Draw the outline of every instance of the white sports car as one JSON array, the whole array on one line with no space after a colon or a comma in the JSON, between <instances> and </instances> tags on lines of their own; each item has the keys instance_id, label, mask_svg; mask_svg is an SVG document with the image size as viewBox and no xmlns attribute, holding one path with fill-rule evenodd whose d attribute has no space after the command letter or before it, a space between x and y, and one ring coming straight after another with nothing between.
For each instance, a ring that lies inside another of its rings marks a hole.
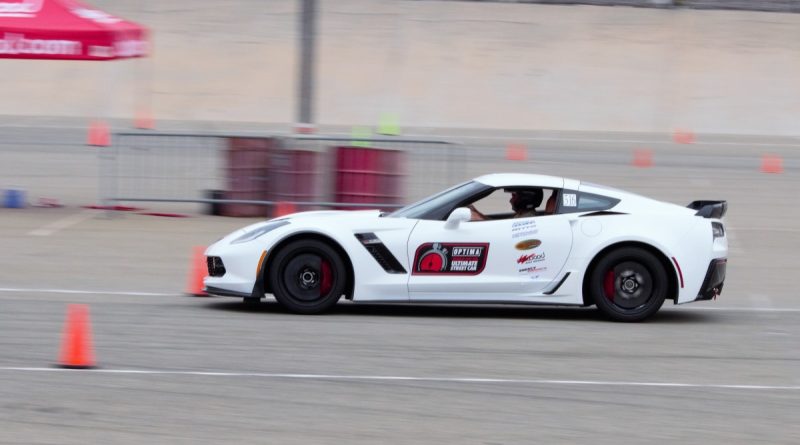
<instances>
[{"instance_id":1,"label":"white sports car","mask_svg":"<svg viewBox=\"0 0 800 445\"><path fill-rule=\"evenodd\" d=\"M716 298L723 286L729 247L722 219L728 207L725 201L694 201L687 208L611 188L567 178L524 174L493 174L475 178L391 213L374 210L352 211L313 211L297 213L254 224L227 235L206 249L208 276L204 282L208 294L241 297L252 303L270 293L289 311L306 314L320 313L330 308L343 296L355 302L466 303L597 306L610 319L622 321L640 321L655 313L667 298L677 304Z\"/></svg>"}]
</instances>

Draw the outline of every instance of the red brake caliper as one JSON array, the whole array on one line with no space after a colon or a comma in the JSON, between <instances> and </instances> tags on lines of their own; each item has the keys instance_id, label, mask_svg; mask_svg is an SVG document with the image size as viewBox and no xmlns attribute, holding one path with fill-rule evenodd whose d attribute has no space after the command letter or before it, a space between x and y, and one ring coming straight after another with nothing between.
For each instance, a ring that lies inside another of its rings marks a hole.
<instances>
[{"instance_id":1,"label":"red brake caliper","mask_svg":"<svg viewBox=\"0 0 800 445\"><path fill-rule=\"evenodd\" d=\"M613 270L609 270L605 275L604 284L604 291L606 298L612 301L614 300L615 292L615 276Z\"/></svg>"},{"instance_id":2,"label":"red brake caliper","mask_svg":"<svg viewBox=\"0 0 800 445\"><path fill-rule=\"evenodd\" d=\"M331 290L333 281L332 276L330 264L326 259L322 259L321 263L320 278L320 296L324 296L328 294Z\"/></svg>"}]
</instances>

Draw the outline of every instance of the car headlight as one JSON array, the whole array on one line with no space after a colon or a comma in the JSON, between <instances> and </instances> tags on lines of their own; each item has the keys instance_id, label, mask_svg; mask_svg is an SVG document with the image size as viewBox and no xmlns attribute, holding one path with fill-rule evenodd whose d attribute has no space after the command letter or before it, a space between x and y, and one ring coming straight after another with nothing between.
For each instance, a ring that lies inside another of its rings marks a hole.
<instances>
[{"instance_id":1,"label":"car headlight","mask_svg":"<svg viewBox=\"0 0 800 445\"><path fill-rule=\"evenodd\" d=\"M247 242L255 239L275 229L283 226L289 224L289 220L281 220L268 223L262 226L245 233L232 241L231 240L231 244L235 244Z\"/></svg>"}]
</instances>

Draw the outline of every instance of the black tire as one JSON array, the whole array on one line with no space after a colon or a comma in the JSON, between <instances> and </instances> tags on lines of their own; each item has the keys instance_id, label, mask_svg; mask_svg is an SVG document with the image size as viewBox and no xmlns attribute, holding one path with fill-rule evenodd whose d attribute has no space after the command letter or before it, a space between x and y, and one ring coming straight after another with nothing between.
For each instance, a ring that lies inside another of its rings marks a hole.
<instances>
[{"instance_id":1,"label":"black tire","mask_svg":"<svg viewBox=\"0 0 800 445\"><path fill-rule=\"evenodd\" d=\"M299 240L290 243L278 251L269 268L268 277L273 293L277 301L289 311L301 314L316 314L324 312L336 304L346 288L347 273L344 262L336 250L326 243L316 240Z\"/></svg>"},{"instance_id":2,"label":"black tire","mask_svg":"<svg viewBox=\"0 0 800 445\"><path fill-rule=\"evenodd\" d=\"M589 284L589 293L600 311L612 320L630 322L642 321L657 312L662 305L668 292L668 280L667 273L661 263L652 253L640 248L627 247L611 251L601 258L591 273Z\"/></svg>"}]
</instances>

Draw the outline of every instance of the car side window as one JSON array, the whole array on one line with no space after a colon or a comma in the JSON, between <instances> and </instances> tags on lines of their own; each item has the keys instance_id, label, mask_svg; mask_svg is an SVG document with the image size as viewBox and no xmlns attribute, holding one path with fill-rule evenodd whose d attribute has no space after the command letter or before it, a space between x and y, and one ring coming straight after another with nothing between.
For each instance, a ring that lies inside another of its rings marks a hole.
<instances>
[{"instance_id":1,"label":"car side window","mask_svg":"<svg viewBox=\"0 0 800 445\"><path fill-rule=\"evenodd\" d=\"M619 200L603 196L586 193L579 193L578 211L595 211L606 210L617 204Z\"/></svg>"},{"instance_id":2,"label":"car side window","mask_svg":"<svg viewBox=\"0 0 800 445\"><path fill-rule=\"evenodd\" d=\"M562 198L559 202L558 209L558 213L572 213L592 211L601 211L613 208L620 200L615 198L611 198L606 196L571 190L564 190L562 193Z\"/></svg>"},{"instance_id":3,"label":"car side window","mask_svg":"<svg viewBox=\"0 0 800 445\"><path fill-rule=\"evenodd\" d=\"M554 189L539 187L520 187L507 187L497 188L490 194L467 204L472 212L472 221L484 221L534 217L553 214L553 202L557 194Z\"/></svg>"}]
</instances>

